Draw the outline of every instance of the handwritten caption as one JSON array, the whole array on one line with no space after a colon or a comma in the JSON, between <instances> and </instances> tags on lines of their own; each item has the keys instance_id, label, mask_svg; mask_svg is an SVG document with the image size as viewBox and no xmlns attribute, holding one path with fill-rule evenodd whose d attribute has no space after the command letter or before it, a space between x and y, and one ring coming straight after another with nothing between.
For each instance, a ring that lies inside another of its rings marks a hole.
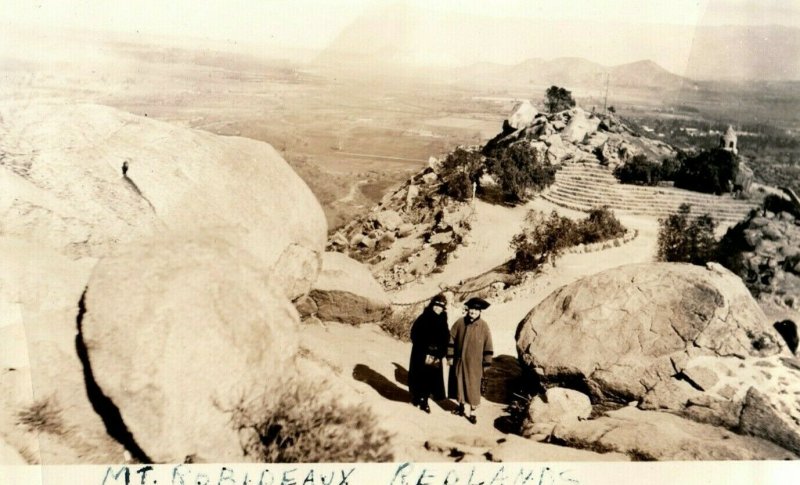
<instances>
[{"instance_id":1,"label":"handwritten caption","mask_svg":"<svg viewBox=\"0 0 800 485\"><path fill-rule=\"evenodd\" d=\"M398 464L374 464L339 467L331 467L278 465L266 467L259 465L218 466L182 464L175 466L161 465L123 466L109 466L98 485L363 485L581 485L570 470L557 469L549 466L532 467L505 465L500 464L473 466L445 464L427 465L402 463Z\"/></svg>"}]
</instances>

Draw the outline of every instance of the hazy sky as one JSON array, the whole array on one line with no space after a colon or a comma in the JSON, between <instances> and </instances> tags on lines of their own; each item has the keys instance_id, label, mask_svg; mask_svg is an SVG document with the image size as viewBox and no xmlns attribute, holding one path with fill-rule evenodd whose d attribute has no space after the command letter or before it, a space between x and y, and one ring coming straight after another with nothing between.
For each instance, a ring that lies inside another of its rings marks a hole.
<instances>
[{"instance_id":1,"label":"hazy sky","mask_svg":"<svg viewBox=\"0 0 800 485\"><path fill-rule=\"evenodd\" d=\"M235 0L200 1L196 0L44 0L0 0L0 26L19 25L48 28L56 26L193 37L249 43L271 43L316 49L324 47L344 28L367 9L399 2L395 0ZM800 0L528 0L408 0L404 3L421 8L483 16L609 22L639 22L683 25L762 24L776 24L800 27Z\"/></svg>"},{"instance_id":2,"label":"hazy sky","mask_svg":"<svg viewBox=\"0 0 800 485\"><path fill-rule=\"evenodd\" d=\"M86 30L114 31L186 38L196 46L200 38L232 44L249 52L306 60L312 59L316 54L288 49L322 50L358 19L367 14L376 39L410 43L412 53L405 62L422 65L464 65L477 60L513 64L531 57L581 56L608 66L650 58L674 73L685 74L694 40L694 25L780 25L800 27L800 0L366 0L0 0L0 56L18 56L21 47L3 43L2 28L25 26L36 32L56 33L58 27ZM28 42L21 48L29 56L56 56L61 47L58 35L52 35L49 41ZM404 4L424 13L422 17L384 18L382 8ZM357 36L352 47L358 49L365 42ZM528 19L534 30L525 30Z\"/></svg>"}]
</instances>

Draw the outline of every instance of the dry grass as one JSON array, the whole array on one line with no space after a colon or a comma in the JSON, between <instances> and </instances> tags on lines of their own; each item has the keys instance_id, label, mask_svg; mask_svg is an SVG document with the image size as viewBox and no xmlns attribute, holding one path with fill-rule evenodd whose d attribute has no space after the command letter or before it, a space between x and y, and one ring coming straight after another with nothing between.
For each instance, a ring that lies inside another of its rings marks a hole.
<instances>
[{"instance_id":1,"label":"dry grass","mask_svg":"<svg viewBox=\"0 0 800 485\"><path fill-rule=\"evenodd\" d=\"M311 382L296 377L283 379L271 386L272 391L250 401L242 400L230 411L232 423L242 436L246 436L243 446L245 453L258 461L272 463L349 462L384 462L393 460L389 433L378 427L377 420L368 406L339 404L327 390L328 384L324 382Z\"/></svg>"},{"instance_id":2,"label":"dry grass","mask_svg":"<svg viewBox=\"0 0 800 485\"><path fill-rule=\"evenodd\" d=\"M37 401L17 413L18 423L22 425L30 432L47 433L58 435L63 435L65 432L65 427L61 415L62 410L54 398L48 397Z\"/></svg>"}]
</instances>

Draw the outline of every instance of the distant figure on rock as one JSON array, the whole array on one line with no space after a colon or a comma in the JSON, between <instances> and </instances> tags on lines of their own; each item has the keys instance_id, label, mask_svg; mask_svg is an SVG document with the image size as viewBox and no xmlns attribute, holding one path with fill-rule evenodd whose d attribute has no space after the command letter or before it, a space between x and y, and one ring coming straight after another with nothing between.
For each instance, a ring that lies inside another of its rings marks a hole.
<instances>
[{"instance_id":1,"label":"distant figure on rock","mask_svg":"<svg viewBox=\"0 0 800 485\"><path fill-rule=\"evenodd\" d=\"M445 392L442 365L442 361L446 354L450 337L448 328L446 308L447 301L445 295L439 294L433 298L413 324L410 331L412 346L409 368L408 382L409 390L412 396L412 404L425 412L430 413L428 398L432 396L434 400L441 400L445 398Z\"/></svg>"},{"instance_id":2,"label":"distant figure on rock","mask_svg":"<svg viewBox=\"0 0 800 485\"><path fill-rule=\"evenodd\" d=\"M774 327L784 340L792 354L795 354L799 342L796 324L792 321L787 319L787 320L780 321L775 323Z\"/></svg>"},{"instance_id":3,"label":"distant figure on rock","mask_svg":"<svg viewBox=\"0 0 800 485\"><path fill-rule=\"evenodd\" d=\"M455 322L451 330L451 338L448 350L448 361L450 365L449 384L449 397L458 401L458 409L454 412L465 417L474 424L478 421L475 412L480 403L482 383L484 375L484 370L490 366L493 354L493 347L491 334L487 323L481 317L481 311L489 307L489 303L480 298L474 297L466 302L467 314ZM469 404L469 412L465 408L465 403Z\"/></svg>"}]
</instances>

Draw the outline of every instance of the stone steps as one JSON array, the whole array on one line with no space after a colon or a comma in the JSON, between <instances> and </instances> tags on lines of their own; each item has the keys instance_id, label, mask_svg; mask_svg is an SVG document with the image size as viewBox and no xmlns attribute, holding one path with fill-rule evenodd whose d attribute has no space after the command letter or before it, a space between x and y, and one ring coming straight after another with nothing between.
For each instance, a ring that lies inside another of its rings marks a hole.
<instances>
[{"instance_id":1,"label":"stone steps","mask_svg":"<svg viewBox=\"0 0 800 485\"><path fill-rule=\"evenodd\" d=\"M543 198L555 204L576 210L587 211L600 206L607 206L613 210L634 214L662 217L675 213L682 204L690 204L694 215L709 214L720 223L734 223L744 218L756 204L732 199L727 196L720 196L698 193L672 187L654 187L620 184L609 170L596 162L577 162L564 165L556 174L555 183L542 193Z\"/></svg>"}]
</instances>

